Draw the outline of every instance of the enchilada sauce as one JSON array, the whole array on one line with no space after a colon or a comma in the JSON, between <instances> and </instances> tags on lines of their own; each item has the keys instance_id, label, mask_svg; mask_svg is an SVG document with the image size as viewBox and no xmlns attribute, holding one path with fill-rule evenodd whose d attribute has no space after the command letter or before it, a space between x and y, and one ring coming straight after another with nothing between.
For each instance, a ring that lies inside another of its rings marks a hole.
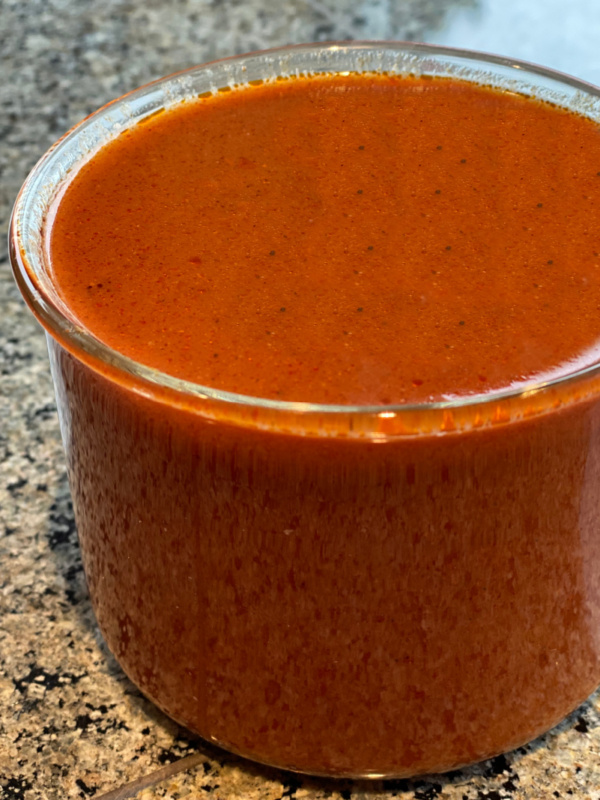
<instances>
[{"instance_id":1,"label":"enchilada sauce","mask_svg":"<svg viewBox=\"0 0 600 800\"><path fill-rule=\"evenodd\" d=\"M522 97L464 83L410 78L349 76L280 82L233 91L187 104L154 117L117 138L81 170L62 199L52 228L51 253L56 279L70 307L97 337L134 359L181 378L246 395L304 402L360 404L403 403L499 389L564 371L591 348L597 356L600 291L600 198L599 128L589 120Z\"/></svg>"},{"instance_id":2,"label":"enchilada sauce","mask_svg":"<svg viewBox=\"0 0 600 800\"><path fill-rule=\"evenodd\" d=\"M516 746L548 728L585 698L600 681L600 504L600 416L594 400L571 403L537 417L464 431L386 439L316 436L242 426L136 391L87 366L50 343L78 525L92 600L107 642L133 680L166 711L204 736L261 761L316 773L404 775L451 768ZM299 402L388 405L486 393L564 374L597 358L600 318L600 132L590 120L534 100L459 81L352 75L285 80L218 93L153 116L108 144L77 172L55 209L48 237L55 281L81 323L112 348L170 375L231 392Z\"/></svg>"}]
</instances>

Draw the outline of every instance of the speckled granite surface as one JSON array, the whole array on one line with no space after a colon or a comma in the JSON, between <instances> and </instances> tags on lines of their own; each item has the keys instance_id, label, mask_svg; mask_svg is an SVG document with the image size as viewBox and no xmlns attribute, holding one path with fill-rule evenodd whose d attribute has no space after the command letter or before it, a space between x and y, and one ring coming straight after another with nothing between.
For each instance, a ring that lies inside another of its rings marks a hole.
<instances>
[{"instance_id":1,"label":"speckled granite surface","mask_svg":"<svg viewBox=\"0 0 600 800\"><path fill-rule=\"evenodd\" d=\"M566 797L600 799L600 695L596 695L550 734L522 749L467 770L421 780L380 783L318 781L258 767L192 739L137 693L105 648L91 612L78 551L43 335L24 307L12 283L3 246L0 256L0 747L0 798L19 800L98 797L177 798L401 798L419 800L488 800ZM179 0L172 2L117 0L0 0L1 113L0 118L0 229L4 239L11 204L24 177L39 156L70 125L106 101L153 78L211 58L284 43L339 38L403 38L435 40L436 36L469 47L469 40L456 41L456 36L485 20L486 2L441 0L293 0L272 6L251 0ZM565 19L548 19L575 53L577 31L592 30L600 19L591 19L595 6L581 0L569 4ZM167 777L153 774L186 756L193 756L187 770ZM505 0L506 9L527 6L527 2ZM541 47L545 36L531 30ZM574 38L563 35L567 22ZM586 63L576 73L586 78ZM460 26L447 33L454 18ZM519 42L507 41L506 53ZM476 44L485 48L485 35Z\"/></svg>"}]
</instances>

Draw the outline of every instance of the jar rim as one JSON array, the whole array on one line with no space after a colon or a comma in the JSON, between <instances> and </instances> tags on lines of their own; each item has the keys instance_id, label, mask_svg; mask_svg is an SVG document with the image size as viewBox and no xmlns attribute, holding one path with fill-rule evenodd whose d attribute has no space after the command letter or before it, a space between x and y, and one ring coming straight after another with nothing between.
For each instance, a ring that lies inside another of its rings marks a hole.
<instances>
[{"instance_id":1,"label":"jar rim","mask_svg":"<svg viewBox=\"0 0 600 800\"><path fill-rule=\"evenodd\" d=\"M10 222L9 245L12 268L21 293L46 332L79 360L136 392L190 408L208 416L255 427L332 435L358 435L376 439L422 434L440 434L525 419L600 393L600 360L554 378L480 394L467 394L431 402L383 405L337 405L274 400L229 392L180 379L131 359L100 341L76 320L52 284L44 237L52 207L77 170L111 139L157 111L201 94L198 89L214 93L221 88L259 80L268 81L284 75L334 74L342 71L394 73L453 77L529 95L580 113L600 122L600 89L576 78L520 60L444 46L401 42L335 42L322 44L291 45L213 61L178 72L145 85L105 105L73 127L44 154L28 176L16 200Z\"/></svg>"}]
</instances>

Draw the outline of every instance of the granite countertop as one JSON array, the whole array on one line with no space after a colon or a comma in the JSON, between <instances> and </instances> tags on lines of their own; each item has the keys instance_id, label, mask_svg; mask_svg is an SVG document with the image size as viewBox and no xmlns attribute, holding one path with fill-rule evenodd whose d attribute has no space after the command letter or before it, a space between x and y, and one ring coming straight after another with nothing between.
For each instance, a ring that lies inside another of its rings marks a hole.
<instances>
[{"instance_id":1,"label":"granite countertop","mask_svg":"<svg viewBox=\"0 0 600 800\"><path fill-rule=\"evenodd\" d=\"M309 779L257 766L198 741L160 713L129 682L106 649L93 619L80 560L43 334L25 308L12 281L4 245L0 254L0 775L0 798L158 798L384 798L470 800L565 798L600 799L600 693L595 695L552 732L523 748L468 769L412 781L360 782ZM484 49L538 61L600 84L600 11L596 0L429 0L292 0L271 6L252 0L179 0L175 2L120 0L1 0L0 5L0 51L2 62L0 133L0 227L4 241L11 204L29 169L50 144L75 122L105 102L158 76L217 57L292 42L356 38L409 38Z\"/></svg>"}]
</instances>

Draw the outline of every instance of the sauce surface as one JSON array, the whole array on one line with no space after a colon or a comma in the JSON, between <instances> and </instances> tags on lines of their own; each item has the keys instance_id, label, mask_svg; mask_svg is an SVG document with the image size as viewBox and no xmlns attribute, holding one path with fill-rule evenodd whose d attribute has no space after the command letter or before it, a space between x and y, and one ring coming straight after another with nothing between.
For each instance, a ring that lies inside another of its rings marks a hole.
<instances>
[{"instance_id":1,"label":"sauce surface","mask_svg":"<svg viewBox=\"0 0 600 800\"><path fill-rule=\"evenodd\" d=\"M497 390L568 373L597 359L600 322L600 128L586 118L525 97L455 80L349 75L284 80L215 94L161 113L119 136L79 170L58 204L49 235L51 263L59 290L83 325L105 343L136 360L174 376L224 390L279 400L355 404L384 404L425 401Z\"/></svg>"}]
</instances>

